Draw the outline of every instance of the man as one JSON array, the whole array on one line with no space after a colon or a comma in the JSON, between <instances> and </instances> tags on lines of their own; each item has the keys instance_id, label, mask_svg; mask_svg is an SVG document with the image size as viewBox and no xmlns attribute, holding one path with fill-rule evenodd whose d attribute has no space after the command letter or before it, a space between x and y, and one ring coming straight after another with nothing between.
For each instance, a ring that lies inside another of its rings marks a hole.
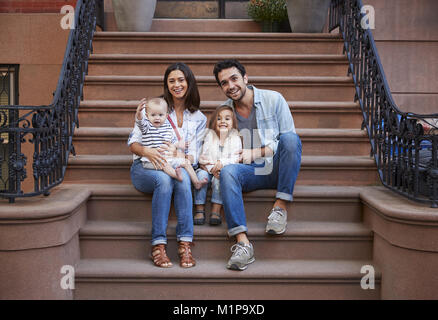
<instances>
[{"instance_id":1,"label":"man","mask_svg":"<svg viewBox=\"0 0 438 320\"><path fill-rule=\"evenodd\" d=\"M234 108L238 122L238 128L243 137L243 150L240 156L241 163L230 165L220 168L220 180L222 197L229 236L236 236L236 244L230 249L233 253L226 267L233 270L245 270L250 263L254 262L254 249L247 236L247 229L242 193L260 189L277 189L276 200L268 218L266 233L273 235L285 233L287 222L287 203L293 200L293 191L301 163L301 141L296 133L293 119L286 101L280 93L269 90L262 90L248 84L248 78L244 67L238 60L225 60L217 63L213 72L219 85L228 99L225 103Z\"/></svg>"}]
</instances>

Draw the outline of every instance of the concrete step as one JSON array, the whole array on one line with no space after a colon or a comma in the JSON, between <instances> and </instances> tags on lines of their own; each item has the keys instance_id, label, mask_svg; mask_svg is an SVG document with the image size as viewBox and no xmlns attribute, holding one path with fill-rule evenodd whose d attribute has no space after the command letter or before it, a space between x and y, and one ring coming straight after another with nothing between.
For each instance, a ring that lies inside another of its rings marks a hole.
<instances>
[{"instance_id":1,"label":"concrete step","mask_svg":"<svg viewBox=\"0 0 438 320\"><path fill-rule=\"evenodd\" d=\"M375 290L363 290L360 284L362 279L361 268L365 265L372 265L372 261L368 260L359 261L341 260L332 261L310 260L263 260L256 257L256 261L243 272L232 271L225 268L226 260L199 260L196 267L188 269L184 269L176 265L169 269L155 268L150 260L106 259L82 259L76 267L74 299L175 299L179 300L192 299L213 299L238 300L260 299L264 300L275 299L379 299L381 272L376 268L375 276Z\"/></svg>"},{"instance_id":2,"label":"concrete step","mask_svg":"<svg viewBox=\"0 0 438 320\"><path fill-rule=\"evenodd\" d=\"M359 199L359 188L350 186L311 186L297 185L294 190L294 201L288 204L288 219L292 224L296 221L343 222L357 223L362 220L361 206ZM87 204L87 215L90 220L145 222L150 220L150 216L152 195L139 192L129 183L127 184L79 184L84 189L92 190L92 194ZM246 215L249 222L261 222L266 223L266 219L274 203L276 191L264 189L243 194ZM210 213L210 191L207 195L206 213ZM176 220L173 206L170 215L170 220Z\"/></svg>"},{"instance_id":3,"label":"concrete step","mask_svg":"<svg viewBox=\"0 0 438 320\"><path fill-rule=\"evenodd\" d=\"M348 68L348 62L345 55L336 55L330 54L324 55L308 54L304 55L290 54L247 54L243 55L217 54L91 54L89 61L89 75L153 75L157 76L162 75L168 66L176 61L180 61L188 64L196 76L201 76L212 75L214 65L218 61L225 59L237 59L244 64L248 75L255 76L346 76Z\"/></svg>"},{"instance_id":4,"label":"concrete step","mask_svg":"<svg viewBox=\"0 0 438 320\"><path fill-rule=\"evenodd\" d=\"M322 185L326 184L335 185L373 185L379 182L374 160L368 157L360 156L309 156L303 155L302 159L300 172L298 177L297 184L314 185ZM132 163L132 156L128 155L79 155L75 156L70 156L68 166L65 177L65 182L76 183L106 183L125 184L130 183L130 176L129 169Z\"/></svg>"},{"instance_id":5,"label":"concrete step","mask_svg":"<svg viewBox=\"0 0 438 320\"><path fill-rule=\"evenodd\" d=\"M294 120L295 126L298 128L331 128L335 129L350 128L356 129L361 127L363 117L358 103L347 101L348 102L338 101L295 101L289 103Z\"/></svg>"},{"instance_id":6,"label":"concrete step","mask_svg":"<svg viewBox=\"0 0 438 320\"><path fill-rule=\"evenodd\" d=\"M309 156L317 155L322 156L324 155L329 156L364 156L369 155L370 149L370 145L367 133L365 130L355 129L328 129L324 128L318 129L309 128L299 129L296 130L302 142L303 147L302 151L304 155Z\"/></svg>"},{"instance_id":7,"label":"concrete step","mask_svg":"<svg viewBox=\"0 0 438 320\"><path fill-rule=\"evenodd\" d=\"M372 259L373 233L361 223L341 222L320 222L296 221L289 224L285 233L280 236L270 236L265 233L266 222L248 222L248 233L258 257L262 259L342 259L361 260ZM81 258L86 259L148 259L150 252L151 228L151 222L99 221L88 220L87 224L80 230L80 238ZM215 227L207 225L194 227L194 241L195 245L192 250L195 257L206 259L226 259L230 254L230 248L234 243L227 240L227 229L224 222L221 226ZM168 229L168 255L174 262L178 258L175 232L176 226L176 221L170 221Z\"/></svg>"},{"instance_id":8,"label":"concrete step","mask_svg":"<svg viewBox=\"0 0 438 320\"><path fill-rule=\"evenodd\" d=\"M360 128L363 119L358 104L353 102L337 101L288 101L289 106L293 115L296 128ZM136 108L140 100L85 100L81 102L79 113L79 125L86 127L132 127ZM201 101L200 110L209 118L212 113L225 99L217 101Z\"/></svg>"},{"instance_id":9,"label":"concrete step","mask_svg":"<svg viewBox=\"0 0 438 320\"><path fill-rule=\"evenodd\" d=\"M310 54L342 54L343 41L339 34L333 34L325 33L317 34L283 33L235 32L95 32L93 40L94 53L141 54L237 54Z\"/></svg>"},{"instance_id":10,"label":"concrete step","mask_svg":"<svg viewBox=\"0 0 438 320\"><path fill-rule=\"evenodd\" d=\"M312 101L353 101L354 95L354 85L351 76L308 77L288 76L255 76L248 79L250 83L261 89L269 89L278 91L283 94L285 100L298 100L303 101L312 97ZM160 96L163 91L163 76L87 76L85 81L84 92L85 99L90 100L139 100L144 97ZM220 101L226 98L213 76L198 76L197 80L200 96L202 100L213 100Z\"/></svg>"},{"instance_id":11,"label":"concrete step","mask_svg":"<svg viewBox=\"0 0 438 320\"><path fill-rule=\"evenodd\" d=\"M303 155L346 155L350 156L361 155L363 156L369 154L370 146L366 131L357 129L302 129L298 128L297 132L301 139L303 146ZM82 127L75 130L75 135L73 141L77 155L83 155L90 154L99 155L125 154L127 155L131 154L127 145L127 138L133 128L124 128Z\"/></svg>"}]
</instances>

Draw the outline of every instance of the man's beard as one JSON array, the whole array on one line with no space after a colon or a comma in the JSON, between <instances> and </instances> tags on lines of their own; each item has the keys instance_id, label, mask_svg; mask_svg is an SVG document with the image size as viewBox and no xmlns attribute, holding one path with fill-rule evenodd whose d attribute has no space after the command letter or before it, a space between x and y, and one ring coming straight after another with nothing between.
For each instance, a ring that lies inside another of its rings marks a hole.
<instances>
[{"instance_id":1,"label":"man's beard","mask_svg":"<svg viewBox=\"0 0 438 320\"><path fill-rule=\"evenodd\" d=\"M227 96L231 99L236 102L242 101L241 100L244 96L246 92L246 87L243 91L241 87L239 91L242 93L237 97L239 98L232 98L231 96Z\"/></svg>"}]
</instances>

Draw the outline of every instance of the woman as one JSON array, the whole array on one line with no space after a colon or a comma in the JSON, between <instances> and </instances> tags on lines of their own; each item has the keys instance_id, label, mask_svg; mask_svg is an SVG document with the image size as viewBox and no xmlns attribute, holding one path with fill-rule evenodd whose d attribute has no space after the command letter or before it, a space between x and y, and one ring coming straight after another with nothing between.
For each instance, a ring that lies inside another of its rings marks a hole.
<instances>
[{"instance_id":1,"label":"woman","mask_svg":"<svg viewBox=\"0 0 438 320\"><path fill-rule=\"evenodd\" d=\"M183 132L185 141L188 144L186 150L186 156L192 163L197 168L199 156L202 148L202 143L205 132L207 120L206 116L199 110L200 99L198 90L193 88L197 87L195 78L189 67L183 63L179 62L169 66L165 73L164 80L164 97L168 103L170 108L170 117L173 122L177 121L179 130ZM198 219L205 220L205 212L203 206L195 203L197 209L194 219L195 224L202 224ZM205 177L201 175L201 172L197 172L199 180L203 180ZM199 191L195 191L196 195Z\"/></svg>"},{"instance_id":2,"label":"woman","mask_svg":"<svg viewBox=\"0 0 438 320\"><path fill-rule=\"evenodd\" d=\"M166 232L172 196L174 192L174 203L177 220L176 234L178 243L178 252L180 259L180 266L186 268L195 266L196 262L192 256L191 247L193 240L193 228L191 183L190 178L186 171L182 169L183 180L181 182L172 178L162 171L158 170L145 170L139 159L145 157L158 169L162 169L165 159L164 152L174 152L175 150L166 145L155 149L141 146L141 132L136 124L128 142L131 151L134 155L134 162L131 168L131 177L134 187L141 192L153 193L152 202L152 251L151 256L156 266L165 268L173 266L166 253L167 237ZM202 136L206 126L206 117L199 111L200 99L195 77L189 67L183 63L175 63L168 67L164 76L164 97L169 106L171 124L179 137L186 142L185 157L196 166L201 148Z\"/></svg>"}]
</instances>

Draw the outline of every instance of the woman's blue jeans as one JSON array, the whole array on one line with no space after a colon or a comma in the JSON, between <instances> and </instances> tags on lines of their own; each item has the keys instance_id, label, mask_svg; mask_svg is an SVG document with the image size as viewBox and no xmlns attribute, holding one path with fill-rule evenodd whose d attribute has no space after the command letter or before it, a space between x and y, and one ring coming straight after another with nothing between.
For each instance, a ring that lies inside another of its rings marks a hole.
<instances>
[{"instance_id":1,"label":"woman's blue jeans","mask_svg":"<svg viewBox=\"0 0 438 320\"><path fill-rule=\"evenodd\" d=\"M132 183L137 190L146 193L152 193L152 237L151 241L152 245L163 244L167 244L167 230L170 207L171 207L172 194L174 193L174 205L177 218L176 236L178 241L193 242L193 222L192 209L193 203L191 189L191 182L188 173L183 169L181 169L183 176L183 181L179 182L160 170L147 169L143 168L140 160L135 160L130 169Z\"/></svg>"},{"instance_id":2,"label":"woman's blue jeans","mask_svg":"<svg viewBox=\"0 0 438 320\"><path fill-rule=\"evenodd\" d=\"M276 198L292 202L294 186L300 169L302 148L301 141L297 134L291 132L280 135L280 139L277 150L273 158L272 166L265 163L259 164L255 163L247 164L234 164L226 166L221 170L220 177L221 192L229 235L233 236L243 232L247 232L247 227L242 192L248 192L260 189L277 189Z\"/></svg>"}]
</instances>

